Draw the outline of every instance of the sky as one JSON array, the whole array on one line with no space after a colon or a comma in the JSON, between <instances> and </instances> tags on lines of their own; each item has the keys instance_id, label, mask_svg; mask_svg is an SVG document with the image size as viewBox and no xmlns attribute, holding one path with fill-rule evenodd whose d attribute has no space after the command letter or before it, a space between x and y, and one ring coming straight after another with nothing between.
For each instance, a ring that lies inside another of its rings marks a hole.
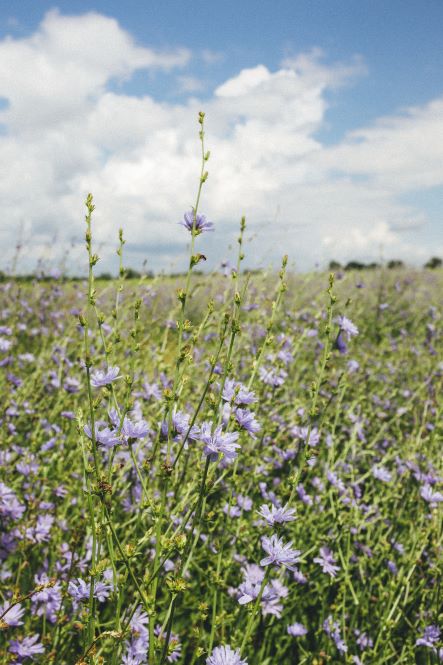
<instances>
[{"instance_id":1,"label":"sky","mask_svg":"<svg viewBox=\"0 0 443 665\"><path fill-rule=\"evenodd\" d=\"M198 111L205 111L205 144L210 153L199 211L214 223L215 230L197 238L198 250L206 255L208 269L215 269L224 260L234 260L240 217L247 216L246 266L277 267L283 254L289 254L290 265L299 270L327 267L328 261L399 259L420 266L431 256L443 256L443 50L441 45L442 1L269 0L164 2L71 0L55 3L25 0L15 4L0 0L0 198L2 212L0 223L1 269L11 269L19 243L18 272L33 270L39 263L81 274L86 268L84 244L84 201L88 191L94 194L93 240L101 259L97 270L117 272L118 228L125 229L125 265L157 271L179 271L185 267L189 236L177 223L195 203L200 169Z\"/></svg>"}]
</instances>

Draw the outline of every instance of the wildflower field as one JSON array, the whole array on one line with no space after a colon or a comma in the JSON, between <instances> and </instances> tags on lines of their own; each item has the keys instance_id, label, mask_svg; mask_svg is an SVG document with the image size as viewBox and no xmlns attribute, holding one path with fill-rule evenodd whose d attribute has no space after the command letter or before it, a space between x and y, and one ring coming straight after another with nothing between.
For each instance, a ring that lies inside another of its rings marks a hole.
<instances>
[{"instance_id":1,"label":"wildflower field","mask_svg":"<svg viewBox=\"0 0 443 665\"><path fill-rule=\"evenodd\" d=\"M175 663L193 665L429 664L443 661L442 524L442 271L401 269L295 275L288 271L285 256L280 271L252 274L243 270L245 219L240 224L237 255L223 273L199 274L204 261L216 267L222 257L203 257L198 248L200 233L224 231L202 214L207 161L201 115L202 166L195 205L174 228L190 246L189 270L183 277L126 279L123 233L118 248L121 276L109 282L96 279L93 196L87 197L85 266L90 275L83 281L56 279L24 283L12 278L0 283L0 516L0 662L127 665Z\"/></svg>"}]
</instances>

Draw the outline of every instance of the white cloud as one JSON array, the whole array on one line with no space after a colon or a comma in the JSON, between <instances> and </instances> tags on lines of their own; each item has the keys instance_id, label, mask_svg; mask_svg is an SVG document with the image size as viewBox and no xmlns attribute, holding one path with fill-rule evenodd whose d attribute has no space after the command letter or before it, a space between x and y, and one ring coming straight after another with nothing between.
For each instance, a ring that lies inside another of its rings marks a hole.
<instances>
[{"instance_id":1,"label":"white cloud","mask_svg":"<svg viewBox=\"0 0 443 665\"><path fill-rule=\"evenodd\" d=\"M336 89L348 84L355 78L368 74L367 68L361 56L355 55L346 63L335 63L333 67L324 64L325 52L320 48L316 47L305 53L301 53L291 57L287 57L281 62L282 67L290 69L302 77L309 78L312 84L320 85L323 88Z\"/></svg>"},{"instance_id":2,"label":"white cloud","mask_svg":"<svg viewBox=\"0 0 443 665\"><path fill-rule=\"evenodd\" d=\"M94 13L77 16L62 16L56 11L50 11L45 17L36 33L25 39L4 39L0 44L0 95L8 99L10 107L0 114L0 120L13 130L19 131L39 129L43 126L50 126L55 121L66 120L73 117L81 122L88 103L92 104L105 89L106 84L114 79L123 80L139 69L155 69L168 70L186 65L190 57L189 50L183 49L162 53L137 45L128 33L121 29L116 20Z\"/></svg>"},{"instance_id":3,"label":"white cloud","mask_svg":"<svg viewBox=\"0 0 443 665\"><path fill-rule=\"evenodd\" d=\"M376 181L396 191L437 186L442 184L443 178L440 164L443 153L443 98L432 101L423 107L406 109L403 113L381 119L372 127L362 129L351 133L346 141L327 152L325 162L333 166L339 166L342 171L347 173L368 175Z\"/></svg>"},{"instance_id":4,"label":"white cloud","mask_svg":"<svg viewBox=\"0 0 443 665\"><path fill-rule=\"evenodd\" d=\"M241 97L260 87L271 80L272 76L268 69L264 65L259 65L256 67L242 70L238 76L229 80L215 90L215 96L219 97L234 98Z\"/></svg>"},{"instance_id":5,"label":"white cloud","mask_svg":"<svg viewBox=\"0 0 443 665\"><path fill-rule=\"evenodd\" d=\"M205 85L203 81L195 77L191 76L177 76L177 81L179 89L179 92L186 93L191 93L204 91Z\"/></svg>"},{"instance_id":6,"label":"white cloud","mask_svg":"<svg viewBox=\"0 0 443 665\"><path fill-rule=\"evenodd\" d=\"M0 182L2 209L0 237L3 247L14 247L17 230L23 223L29 243L26 260L30 265L43 246L52 245L53 256L61 256L74 237L82 242L84 219L83 200L89 190L95 195L94 238L111 258L118 227L123 226L128 243L128 263L148 256L155 269L168 268L189 239L176 222L194 201L199 169L197 112L203 108L207 114L207 147L211 150L210 177L203 193L202 209L216 224L216 232L198 242L209 249L207 263L214 267L237 232L240 215L247 214L249 232L257 235L250 262L277 260L286 252L303 268L327 259L378 258L380 244L394 256L421 260L428 250L420 240L420 228L427 220L422 210L403 204L401 196L416 189L443 185L443 98L420 108L410 109L350 134L337 145L326 147L316 136L324 126L328 107L327 94L365 72L360 59L328 66L319 50L286 59L275 73L263 65L243 70L219 86L204 103L194 97L180 103L167 103L112 91L112 81L129 79L135 71L183 69L192 57L187 49L159 52L139 45L112 19L93 13L72 17L49 12L34 35L21 39L8 38L0 42L0 93L9 103L0 115L5 131L0 137L0 156L7 167ZM183 70L176 82L193 94L199 91L199 81Z\"/></svg>"}]
</instances>

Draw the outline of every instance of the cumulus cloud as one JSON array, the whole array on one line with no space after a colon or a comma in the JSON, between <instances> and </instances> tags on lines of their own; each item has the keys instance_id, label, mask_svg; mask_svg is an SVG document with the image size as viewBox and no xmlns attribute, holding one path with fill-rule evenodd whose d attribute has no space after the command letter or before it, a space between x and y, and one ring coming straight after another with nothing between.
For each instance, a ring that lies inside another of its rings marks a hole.
<instances>
[{"instance_id":1,"label":"cumulus cloud","mask_svg":"<svg viewBox=\"0 0 443 665\"><path fill-rule=\"evenodd\" d=\"M379 183L396 191L409 191L415 188L424 188L442 185L442 172L439 165L443 154L443 134L442 130L443 108L443 99L436 99L422 107L406 109L403 113L380 119L373 127L365 128L350 133L346 140L327 152L326 161L332 167L339 165L343 173L367 175Z\"/></svg>"},{"instance_id":2,"label":"cumulus cloud","mask_svg":"<svg viewBox=\"0 0 443 665\"><path fill-rule=\"evenodd\" d=\"M187 70L192 54L185 47L161 52L140 45L111 18L94 13L71 17L50 11L32 36L19 39L7 38L0 42L0 96L7 100L0 112L0 155L7 167L0 183L2 202L1 243L11 251L3 253L3 261L9 260L20 227L26 244L24 263L29 267L46 246L59 259L75 240L78 254L83 233L83 199L88 191L93 192L97 207L94 219L94 236L103 256L113 256L113 245L120 225L126 230L128 263L140 264L144 257L153 269L179 267L188 237L177 224L183 212L193 205L199 170L197 111L206 110L210 177L203 193L203 211L217 224L212 238L199 239L208 249L208 263L215 267L221 251L236 236L240 215L246 214L251 235L256 236L249 264L276 262L286 252L304 269L329 259L376 258L381 244L396 257L421 260L429 248L417 241L426 219L424 212L402 202L402 195L421 189L443 185L443 99L437 99L422 107L409 109L346 136L338 145L326 146L317 138L326 121L329 94L365 72L364 64L357 57L347 63L327 64L319 49L285 59L276 72L261 64L242 71L217 87L204 102L196 97L201 82ZM190 95L173 104L116 90L115 81L128 81L137 70L162 72L178 70L175 83ZM103 269L111 267L110 259L103 260ZM78 270L79 260L70 260ZM204 56L209 63L214 53Z\"/></svg>"}]
</instances>

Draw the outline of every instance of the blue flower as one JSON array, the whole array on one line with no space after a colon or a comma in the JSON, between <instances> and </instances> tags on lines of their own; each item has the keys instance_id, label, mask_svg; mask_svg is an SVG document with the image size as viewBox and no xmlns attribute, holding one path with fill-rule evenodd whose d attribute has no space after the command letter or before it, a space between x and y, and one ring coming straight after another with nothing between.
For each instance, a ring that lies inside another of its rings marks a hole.
<instances>
[{"instance_id":1,"label":"blue flower","mask_svg":"<svg viewBox=\"0 0 443 665\"><path fill-rule=\"evenodd\" d=\"M293 565L299 561L300 550L292 550L292 541L286 544L274 534L270 538L266 537L262 537L262 547L268 555L260 561L260 566L266 566L272 564L285 567L292 571L297 570Z\"/></svg>"},{"instance_id":2,"label":"blue flower","mask_svg":"<svg viewBox=\"0 0 443 665\"><path fill-rule=\"evenodd\" d=\"M68 585L68 592L75 601L79 602L84 601L88 601L90 596L90 582L85 582L82 578L77 578L77 580L71 580ZM94 597L100 601L98 602L104 602L109 597L111 590L111 586L101 581L97 581L94 586Z\"/></svg>"},{"instance_id":3,"label":"blue flower","mask_svg":"<svg viewBox=\"0 0 443 665\"><path fill-rule=\"evenodd\" d=\"M340 566L335 565L336 561L331 550L328 547L324 546L320 548L320 556L313 559L314 562L322 566L322 571L328 574L332 577L336 577L337 572L340 570Z\"/></svg>"},{"instance_id":4,"label":"blue flower","mask_svg":"<svg viewBox=\"0 0 443 665\"><path fill-rule=\"evenodd\" d=\"M135 611L129 623L131 630L139 634L147 632L147 626L149 622L149 616L144 612L140 606L138 606Z\"/></svg>"},{"instance_id":5,"label":"blue flower","mask_svg":"<svg viewBox=\"0 0 443 665\"><path fill-rule=\"evenodd\" d=\"M372 474L375 478L384 482L390 482L392 479L392 474L384 467L383 466L377 467L374 466L372 469Z\"/></svg>"},{"instance_id":6,"label":"blue flower","mask_svg":"<svg viewBox=\"0 0 443 665\"><path fill-rule=\"evenodd\" d=\"M197 235L207 231L214 231L214 226L213 222L208 221L204 215L197 213L195 215L194 210L184 213L184 219L179 222L178 223L187 229L192 233L194 229L194 234Z\"/></svg>"},{"instance_id":7,"label":"blue flower","mask_svg":"<svg viewBox=\"0 0 443 665\"><path fill-rule=\"evenodd\" d=\"M107 427L99 429L99 424L95 422L95 437L97 444L101 445L108 449L109 449L120 443L120 438L116 434L116 432ZM92 430L89 424L84 426L84 431L88 438L92 439Z\"/></svg>"},{"instance_id":8,"label":"blue flower","mask_svg":"<svg viewBox=\"0 0 443 665\"><path fill-rule=\"evenodd\" d=\"M237 382L231 379L227 379L225 383L222 395L223 400L227 402L233 402L238 405L243 405L250 404L257 401L257 398L254 392L250 390L240 382Z\"/></svg>"},{"instance_id":9,"label":"blue flower","mask_svg":"<svg viewBox=\"0 0 443 665\"><path fill-rule=\"evenodd\" d=\"M270 507L265 504L260 507L259 513L266 521L270 526L287 522L293 521L297 518L294 517L295 509L293 508L288 508L287 506L281 507L277 507L271 503Z\"/></svg>"},{"instance_id":10,"label":"blue flower","mask_svg":"<svg viewBox=\"0 0 443 665\"><path fill-rule=\"evenodd\" d=\"M23 515L26 509L25 505L20 502L13 490L0 481L0 516L4 519L10 519L14 521L19 520Z\"/></svg>"},{"instance_id":11,"label":"blue flower","mask_svg":"<svg viewBox=\"0 0 443 665\"><path fill-rule=\"evenodd\" d=\"M119 378L119 367L110 367L105 371L97 370L91 374L91 385L94 387L103 387L110 384L114 381Z\"/></svg>"},{"instance_id":12,"label":"blue flower","mask_svg":"<svg viewBox=\"0 0 443 665\"><path fill-rule=\"evenodd\" d=\"M346 335L348 340L352 337L358 335L359 331L357 327L351 320L344 316L340 316L337 320L338 325L340 326L340 330Z\"/></svg>"},{"instance_id":13,"label":"blue flower","mask_svg":"<svg viewBox=\"0 0 443 665\"><path fill-rule=\"evenodd\" d=\"M149 427L147 423L143 420L136 422L131 421L128 417L125 417L123 422L122 429L122 434L127 440L131 440L142 439L146 437L149 432Z\"/></svg>"},{"instance_id":14,"label":"blue flower","mask_svg":"<svg viewBox=\"0 0 443 665\"><path fill-rule=\"evenodd\" d=\"M36 575L34 578L36 583L44 587L42 590L33 595L31 600L32 604L32 614L39 616L45 616L52 624L56 623L62 603L62 585L58 582L52 583L45 572L40 575Z\"/></svg>"},{"instance_id":15,"label":"blue flower","mask_svg":"<svg viewBox=\"0 0 443 665\"><path fill-rule=\"evenodd\" d=\"M416 646L425 646L434 649L434 645L439 640L441 632L439 627L435 625L431 624L431 625L425 627L422 637L416 640Z\"/></svg>"},{"instance_id":16,"label":"blue flower","mask_svg":"<svg viewBox=\"0 0 443 665\"><path fill-rule=\"evenodd\" d=\"M210 461L217 461L220 453L223 453L226 460L231 461L237 457L237 453L236 449L240 448L240 444L236 443L239 435L238 433L223 433L220 425L212 433L212 424L208 422L204 422L201 427L199 439L205 444L204 449L204 454L210 457Z\"/></svg>"},{"instance_id":17,"label":"blue flower","mask_svg":"<svg viewBox=\"0 0 443 665\"><path fill-rule=\"evenodd\" d=\"M25 637L20 641L16 640L10 641L9 652L15 654L19 662L26 658L34 659L34 656L38 654L44 653L44 648L39 639L39 634L32 635L34 636Z\"/></svg>"},{"instance_id":18,"label":"blue flower","mask_svg":"<svg viewBox=\"0 0 443 665\"><path fill-rule=\"evenodd\" d=\"M294 637L300 637L306 635L308 631L307 630L303 624L296 622L287 627L287 630L288 634Z\"/></svg>"},{"instance_id":19,"label":"blue flower","mask_svg":"<svg viewBox=\"0 0 443 665\"><path fill-rule=\"evenodd\" d=\"M241 656L239 650L234 650L228 645L224 646L219 646L214 648L211 654L206 661L206 665L247 665L247 661L241 659Z\"/></svg>"},{"instance_id":20,"label":"blue flower","mask_svg":"<svg viewBox=\"0 0 443 665\"><path fill-rule=\"evenodd\" d=\"M340 631L339 623L337 621L333 621L333 619L330 614L323 624L323 629L326 633L334 642L339 652L342 654L347 652L348 648L341 636Z\"/></svg>"},{"instance_id":21,"label":"blue flower","mask_svg":"<svg viewBox=\"0 0 443 665\"><path fill-rule=\"evenodd\" d=\"M256 438L255 435L261 429L261 425L255 418L254 413L246 409L237 408L235 412L235 417L239 425L249 433L253 437L251 438Z\"/></svg>"},{"instance_id":22,"label":"blue flower","mask_svg":"<svg viewBox=\"0 0 443 665\"><path fill-rule=\"evenodd\" d=\"M345 336L348 341L354 336L359 334L358 328L349 319L344 316L341 316L336 319L336 322L339 326L339 330L334 346L341 354L345 354L347 351L347 345L345 340Z\"/></svg>"},{"instance_id":23,"label":"blue flower","mask_svg":"<svg viewBox=\"0 0 443 665\"><path fill-rule=\"evenodd\" d=\"M347 351L347 345L343 337L343 332L340 330L337 337L335 341L335 347L341 354L345 354Z\"/></svg>"},{"instance_id":24,"label":"blue flower","mask_svg":"<svg viewBox=\"0 0 443 665\"><path fill-rule=\"evenodd\" d=\"M1 621L5 622L8 625L6 626L15 627L23 625L23 621L21 619L25 611L20 604L14 605L8 609L5 614L8 603L6 603L0 606L0 616L2 616Z\"/></svg>"},{"instance_id":25,"label":"blue flower","mask_svg":"<svg viewBox=\"0 0 443 665\"><path fill-rule=\"evenodd\" d=\"M278 387L282 386L285 381L288 375L284 369L277 369L273 368L259 367L259 375L261 380L267 385L274 387Z\"/></svg>"},{"instance_id":26,"label":"blue flower","mask_svg":"<svg viewBox=\"0 0 443 665\"><path fill-rule=\"evenodd\" d=\"M436 507L437 503L443 502L443 494L439 491L434 492L430 484L426 483L420 488L420 494L423 499L431 504L432 507Z\"/></svg>"}]
</instances>

